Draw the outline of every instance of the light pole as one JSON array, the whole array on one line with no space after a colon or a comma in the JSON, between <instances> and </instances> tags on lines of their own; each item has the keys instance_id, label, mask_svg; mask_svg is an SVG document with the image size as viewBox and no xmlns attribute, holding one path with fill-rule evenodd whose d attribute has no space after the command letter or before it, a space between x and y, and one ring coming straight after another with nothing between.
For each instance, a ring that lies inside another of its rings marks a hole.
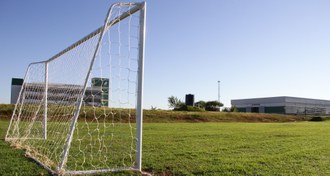
<instances>
[{"instance_id":1,"label":"light pole","mask_svg":"<svg viewBox=\"0 0 330 176\"><path fill-rule=\"evenodd\" d=\"M218 101L220 104L220 80L218 80ZM220 108L219 106L219 110L220 112Z\"/></svg>"}]
</instances>

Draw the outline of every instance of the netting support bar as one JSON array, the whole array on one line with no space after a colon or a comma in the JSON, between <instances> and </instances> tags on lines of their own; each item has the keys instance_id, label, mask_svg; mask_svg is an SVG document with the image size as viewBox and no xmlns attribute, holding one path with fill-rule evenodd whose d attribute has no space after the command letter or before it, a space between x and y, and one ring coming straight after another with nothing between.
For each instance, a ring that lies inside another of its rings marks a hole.
<instances>
[{"instance_id":1,"label":"netting support bar","mask_svg":"<svg viewBox=\"0 0 330 176\"><path fill-rule=\"evenodd\" d=\"M136 119L136 123L137 129L136 127L137 141L136 151L137 149L136 158L136 164L135 166L137 170L141 171L142 165L142 138L143 118L143 89L144 81L143 83L144 73L144 69L145 41L146 17L146 2L144 2L142 8L140 12L140 31L139 41L138 70L138 81L137 100Z\"/></svg>"},{"instance_id":2,"label":"netting support bar","mask_svg":"<svg viewBox=\"0 0 330 176\"><path fill-rule=\"evenodd\" d=\"M47 119L48 107L47 103L48 105L48 62L45 62L45 83L44 100L44 117L43 126L44 130L43 137L45 139L47 139Z\"/></svg>"}]
</instances>

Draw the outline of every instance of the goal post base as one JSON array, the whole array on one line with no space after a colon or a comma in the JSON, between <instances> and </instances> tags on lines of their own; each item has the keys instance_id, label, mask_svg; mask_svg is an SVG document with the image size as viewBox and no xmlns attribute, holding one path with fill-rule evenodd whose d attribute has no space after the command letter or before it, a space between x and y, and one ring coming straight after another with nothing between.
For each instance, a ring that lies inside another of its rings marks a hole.
<instances>
[{"instance_id":1,"label":"goal post base","mask_svg":"<svg viewBox=\"0 0 330 176\"><path fill-rule=\"evenodd\" d=\"M42 162L37 159L27 152L25 155L26 157L30 158L36 162L38 164L43 167L52 175L88 175L105 173L112 172L119 172L126 171L139 172L143 175L152 175L148 173L140 171L140 170L133 167L121 168L113 168L107 169L109 168L104 169L88 170L73 171L59 170L56 171L52 169L48 166L46 165Z\"/></svg>"},{"instance_id":2,"label":"goal post base","mask_svg":"<svg viewBox=\"0 0 330 176\"><path fill-rule=\"evenodd\" d=\"M105 169L91 170L71 171L66 171L65 170L64 175L82 175L93 174L97 174L111 172L116 172L127 171L140 172L140 171L134 168L130 167L126 168L121 168Z\"/></svg>"}]
</instances>

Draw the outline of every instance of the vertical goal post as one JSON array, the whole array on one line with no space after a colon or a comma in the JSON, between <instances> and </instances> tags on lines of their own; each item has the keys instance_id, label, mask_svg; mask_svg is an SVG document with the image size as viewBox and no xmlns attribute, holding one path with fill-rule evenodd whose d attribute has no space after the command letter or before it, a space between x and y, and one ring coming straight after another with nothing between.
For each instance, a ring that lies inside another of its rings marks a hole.
<instances>
[{"instance_id":1,"label":"vertical goal post","mask_svg":"<svg viewBox=\"0 0 330 176\"><path fill-rule=\"evenodd\" d=\"M26 155L40 164L53 174L60 175L91 174L118 171L141 171L142 161L142 133L143 111L143 90L146 13L146 1L138 3L115 3L109 9L103 25L91 33L65 49L46 61L30 63L26 72L23 83L6 135L5 140L17 147L26 150Z\"/></svg>"}]
</instances>

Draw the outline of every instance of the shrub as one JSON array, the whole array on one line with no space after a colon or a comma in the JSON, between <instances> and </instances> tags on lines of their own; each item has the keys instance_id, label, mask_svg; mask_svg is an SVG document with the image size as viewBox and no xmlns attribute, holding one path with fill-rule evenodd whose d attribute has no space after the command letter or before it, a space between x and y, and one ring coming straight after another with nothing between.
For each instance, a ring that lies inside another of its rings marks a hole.
<instances>
[{"instance_id":1,"label":"shrub","mask_svg":"<svg viewBox=\"0 0 330 176\"><path fill-rule=\"evenodd\" d=\"M192 106L183 105L177 108L174 108L175 111L192 111L201 112L205 110L203 109L198 107Z\"/></svg>"},{"instance_id":2,"label":"shrub","mask_svg":"<svg viewBox=\"0 0 330 176\"><path fill-rule=\"evenodd\" d=\"M180 108L185 105L181 100L176 97L172 96L168 98L169 107L172 108L176 109Z\"/></svg>"},{"instance_id":3,"label":"shrub","mask_svg":"<svg viewBox=\"0 0 330 176\"><path fill-rule=\"evenodd\" d=\"M220 109L221 106L222 108L223 104L221 102L217 101L209 101L207 102L206 103L205 110L210 111L219 111Z\"/></svg>"},{"instance_id":4,"label":"shrub","mask_svg":"<svg viewBox=\"0 0 330 176\"><path fill-rule=\"evenodd\" d=\"M200 108L205 109L206 103L205 101L199 101L195 103L195 107L199 107Z\"/></svg>"},{"instance_id":5,"label":"shrub","mask_svg":"<svg viewBox=\"0 0 330 176\"><path fill-rule=\"evenodd\" d=\"M310 121L324 121L325 119L319 116L315 116L311 118Z\"/></svg>"}]
</instances>

